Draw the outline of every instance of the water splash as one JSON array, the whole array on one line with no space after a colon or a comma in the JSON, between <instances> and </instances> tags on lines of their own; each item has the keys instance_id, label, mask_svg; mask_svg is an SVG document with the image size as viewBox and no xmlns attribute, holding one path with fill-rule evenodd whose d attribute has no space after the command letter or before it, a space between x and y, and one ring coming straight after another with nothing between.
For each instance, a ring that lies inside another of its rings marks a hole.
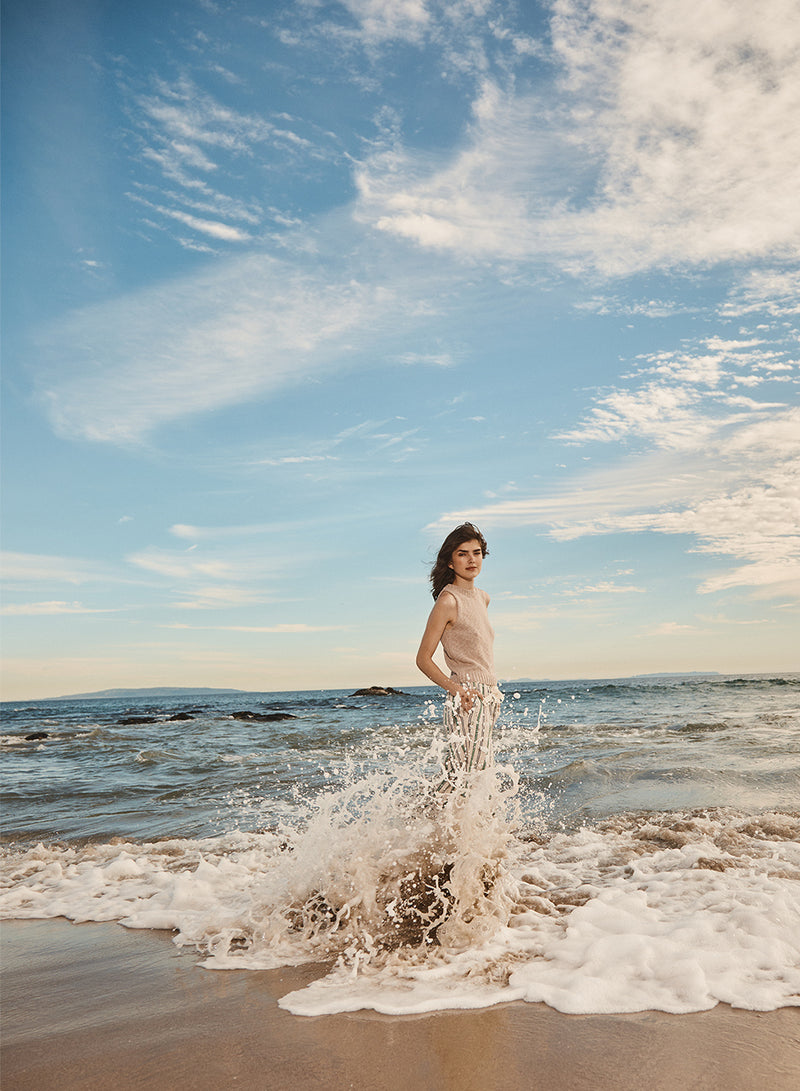
<instances>
[{"instance_id":1,"label":"water splash","mask_svg":"<svg viewBox=\"0 0 800 1091\"><path fill-rule=\"evenodd\" d=\"M573 830L521 825L520 812L531 805L511 769L501 767L477 775L443 801L435 799L432 752L415 761L378 763L374 754L336 770L338 786L298 800L293 817L276 823L273 803L261 810L270 827L195 840L175 838L140 845L120 838L104 844L57 845L4 853L5 892L0 900L3 916L118 921L128 927L172 929L177 943L198 949L208 969L263 968L313 962L326 964L324 977L280 1001L287 1010L306 1015L366 1008L395 1013L480 1006L516 999L543 1001L564 1011L697 1011L723 1002L763 1010L800 1002L800 818L790 814L745 815L727 810L623 814ZM258 795L253 793L253 816L258 818Z\"/></svg>"},{"instance_id":2,"label":"water splash","mask_svg":"<svg viewBox=\"0 0 800 1091\"><path fill-rule=\"evenodd\" d=\"M390 952L416 950L422 959L433 946L451 948L476 942L507 921L511 906L508 875L514 853L517 780L511 769L497 769L478 774L443 801L434 795L432 781L418 767L408 766L400 773L371 773L316 797L301 827L284 829L282 851L272 862L262 901L251 904L247 919L226 945L218 940L208 952L206 965L219 968L251 963L276 950L294 949L295 960L336 959L342 966L361 967L384 960Z\"/></svg>"}]
</instances>

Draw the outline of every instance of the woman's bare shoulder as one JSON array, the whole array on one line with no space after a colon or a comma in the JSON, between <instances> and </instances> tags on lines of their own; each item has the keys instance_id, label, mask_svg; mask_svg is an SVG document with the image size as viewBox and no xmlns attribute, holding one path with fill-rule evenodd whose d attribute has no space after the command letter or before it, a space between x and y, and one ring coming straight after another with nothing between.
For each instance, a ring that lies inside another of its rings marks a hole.
<instances>
[{"instance_id":1,"label":"woman's bare shoulder","mask_svg":"<svg viewBox=\"0 0 800 1091\"><path fill-rule=\"evenodd\" d=\"M436 607L440 608L442 612L455 616L457 615L458 609L457 597L449 587L444 587L436 599Z\"/></svg>"}]
</instances>

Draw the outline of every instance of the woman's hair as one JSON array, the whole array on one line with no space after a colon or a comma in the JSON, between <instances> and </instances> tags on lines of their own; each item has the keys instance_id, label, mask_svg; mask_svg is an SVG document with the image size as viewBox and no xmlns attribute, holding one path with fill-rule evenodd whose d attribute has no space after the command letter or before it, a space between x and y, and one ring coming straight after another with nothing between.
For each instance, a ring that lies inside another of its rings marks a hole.
<instances>
[{"instance_id":1,"label":"woman's hair","mask_svg":"<svg viewBox=\"0 0 800 1091\"><path fill-rule=\"evenodd\" d=\"M432 594L435 600L446 586L454 582L455 574L450 566L453 554L459 546L471 541L479 541L484 558L488 553L486 541L479 529L470 522L465 522L457 527L447 536L440 549L430 574L430 579L432 586Z\"/></svg>"}]
</instances>

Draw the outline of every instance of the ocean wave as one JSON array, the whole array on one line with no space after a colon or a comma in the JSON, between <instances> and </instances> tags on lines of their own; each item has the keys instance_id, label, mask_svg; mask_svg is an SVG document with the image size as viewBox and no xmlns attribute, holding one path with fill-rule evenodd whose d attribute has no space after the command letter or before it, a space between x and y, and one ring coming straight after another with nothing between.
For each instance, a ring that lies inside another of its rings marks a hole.
<instances>
[{"instance_id":1,"label":"ocean wave","mask_svg":"<svg viewBox=\"0 0 800 1091\"><path fill-rule=\"evenodd\" d=\"M320 980L280 1001L291 1013L311 1015L367 1008L394 1014L483 1006L514 999L541 1001L566 1012L699 1011L721 1002L762 1011L800 1003L800 815L789 813L748 814L730 809L625 813L569 831L522 823L516 778L509 768L481 774L463 791L437 802L420 771L409 769L402 775L374 772L315 796L299 821L261 832L231 832L219 837L138 843L123 839L80 846L45 845L3 852L2 915L116 921L132 928L172 929L177 943L197 948L207 969L252 969L324 961L329 970Z\"/></svg>"},{"instance_id":2,"label":"ocean wave","mask_svg":"<svg viewBox=\"0 0 800 1091\"><path fill-rule=\"evenodd\" d=\"M709 722L697 721L675 726L671 729L685 734L704 733L711 733L729 730L731 726L725 722Z\"/></svg>"},{"instance_id":3,"label":"ocean wave","mask_svg":"<svg viewBox=\"0 0 800 1091\"><path fill-rule=\"evenodd\" d=\"M138 764L148 765L169 762L180 761L182 757L181 753L176 751L161 749L146 749L138 752L135 756L134 761Z\"/></svg>"},{"instance_id":4,"label":"ocean wave","mask_svg":"<svg viewBox=\"0 0 800 1091\"><path fill-rule=\"evenodd\" d=\"M800 677L792 675L770 677L766 676L748 676L732 678L724 678L719 680L717 684L729 687L739 687L760 686L764 687L777 686L789 686L800 687Z\"/></svg>"}]
</instances>

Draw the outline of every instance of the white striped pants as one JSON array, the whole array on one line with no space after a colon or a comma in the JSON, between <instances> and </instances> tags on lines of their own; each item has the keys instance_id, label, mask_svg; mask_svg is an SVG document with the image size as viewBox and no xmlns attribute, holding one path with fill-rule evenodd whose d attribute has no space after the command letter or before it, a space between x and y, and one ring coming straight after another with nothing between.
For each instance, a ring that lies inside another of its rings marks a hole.
<instances>
[{"instance_id":1,"label":"white striped pants","mask_svg":"<svg viewBox=\"0 0 800 1091\"><path fill-rule=\"evenodd\" d=\"M456 706L456 700L451 696L446 700L444 708L444 725L447 736L448 748L444 763L444 778L438 791L445 791L454 786L465 773L477 772L492 767L494 763L493 740L493 729L498 717L503 696L497 686L483 683L463 683L465 687L480 693L468 713Z\"/></svg>"}]
</instances>

